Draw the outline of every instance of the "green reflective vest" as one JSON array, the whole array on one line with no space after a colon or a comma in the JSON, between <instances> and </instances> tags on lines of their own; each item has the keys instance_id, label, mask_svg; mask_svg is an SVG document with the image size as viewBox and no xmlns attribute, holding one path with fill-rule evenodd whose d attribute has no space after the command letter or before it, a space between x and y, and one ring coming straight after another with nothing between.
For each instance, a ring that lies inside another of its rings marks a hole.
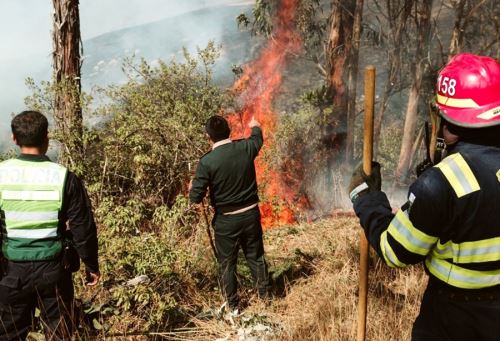
<instances>
[{"instance_id":1,"label":"green reflective vest","mask_svg":"<svg viewBox=\"0 0 500 341\"><path fill-rule=\"evenodd\" d=\"M5 258L15 261L27 261L48 260L56 258L62 250L61 238L59 228L59 215L62 205L67 169L55 163L48 161L28 161L16 159L12 159L0 163L0 203L2 231L2 253Z\"/></svg>"}]
</instances>

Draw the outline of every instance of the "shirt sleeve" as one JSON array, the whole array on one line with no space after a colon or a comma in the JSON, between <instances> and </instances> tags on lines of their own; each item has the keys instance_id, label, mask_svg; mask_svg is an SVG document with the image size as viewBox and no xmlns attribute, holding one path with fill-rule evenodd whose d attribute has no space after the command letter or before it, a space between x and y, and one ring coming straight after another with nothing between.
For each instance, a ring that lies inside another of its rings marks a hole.
<instances>
[{"instance_id":1,"label":"shirt sleeve","mask_svg":"<svg viewBox=\"0 0 500 341\"><path fill-rule=\"evenodd\" d=\"M354 203L354 208L355 212L360 219L360 223L365 232L366 237L370 244L374 249L378 255L382 257L380 246L380 238L382 233L386 230L394 216L389 202L385 193L380 191L366 193L359 197Z\"/></svg>"},{"instance_id":2,"label":"shirt sleeve","mask_svg":"<svg viewBox=\"0 0 500 341\"><path fill-rule=\"evenodd\" d=\"M201 203L203 199L206 195L209 184L209 179L210 179L208 167L204 163L202 158L198 164L192 183L192 186L189 194L189 198L190 202L196 204Z\"/></svg>"},{"instance_id":3,"label":"shirt sleeve","mask_svg":"<svg viewBox=\"0 0 500 341\"><path fill-rule=\"evenodd\" d=\"M249 152L252 158L255 159L257 156L263 144L263 138L262 129L259 127L253 127L251 131L251 135L247 140L247 144Z\"/></svg>"},{"instance_id":4,"label":"shirt sleeve","mask_svg":"<svg viewBox=\"0 0 500 341\"><path fill-rule=\"evenodd\" d=\"M73 242L80 257L86 266L87 271L95 273L99 272L98 257L98 243L96 226L93 215L91 203L86 190L81 180L72 172L68 172L66 186L64 196L64 212L71 232L73 237Z\"/></svg>"},{"instance_id":5,"label":"shirt sleeve","mask_svg":"<svg viewBox=\"0 0 500 341\"><path fill-rule=\"evenodd\" d=\"M399 209L395 215L390 211L390 206L384 193L380 192L369 193L359 198L355 203L355 209L369 241L382 259L391 267L403 267L423 261L427 255L432 250L439 239L440 232L445 225L448 218L446 216L449 194L444 182L439 179L440 175L438 170L432 168L422 175L410 188L406 203Z\"/></svg>"}]
</instances>

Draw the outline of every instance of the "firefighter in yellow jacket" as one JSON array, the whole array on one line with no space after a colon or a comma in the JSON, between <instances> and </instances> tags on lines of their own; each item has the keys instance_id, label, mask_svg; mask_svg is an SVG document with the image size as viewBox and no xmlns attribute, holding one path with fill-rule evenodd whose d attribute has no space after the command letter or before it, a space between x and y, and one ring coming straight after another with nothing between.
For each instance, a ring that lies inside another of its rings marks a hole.
<instances>
[{"instance_id":1,"label":"firefighter in yellow jacket","mask_svg":"<svg viewBox=\"0 0 500 341\"><path fill-rule=\"evenodd\" d=\"M412 337L413 341L500 340L500 63L494 59L468 54L461 54L456 56L439 72L436 103L442 118L447 157L435 166L428 169L410 186L407 201L394 216L386 196L380 189L380 166L374 162L374 173L367 177L360 168L354 172L349 189L356 213L371 245L389 267L404 267L408 265L424 262L429 281L420 309L420 313L413 326Z\"/></svg>"}]
</instances>

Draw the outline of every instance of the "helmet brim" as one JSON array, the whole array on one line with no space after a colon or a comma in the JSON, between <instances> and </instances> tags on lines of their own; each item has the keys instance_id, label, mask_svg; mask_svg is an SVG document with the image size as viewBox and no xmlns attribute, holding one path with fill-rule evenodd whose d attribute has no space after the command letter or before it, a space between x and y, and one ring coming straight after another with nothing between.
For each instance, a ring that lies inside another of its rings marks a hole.
<instances>
[{"instance_id":1,"label":"helmet brim","mask_svg":"<svg viewBox=\"0 0 500 341\"><path fill-rule=\"evenodd\" d=\"M439 109L440 115L447 121L455 125L466 128L480 128L500 125L500 101L498 102L483 106L474 108L460 108L452 107L436 103L436 105Z\"/></svg>"}]
</instances>

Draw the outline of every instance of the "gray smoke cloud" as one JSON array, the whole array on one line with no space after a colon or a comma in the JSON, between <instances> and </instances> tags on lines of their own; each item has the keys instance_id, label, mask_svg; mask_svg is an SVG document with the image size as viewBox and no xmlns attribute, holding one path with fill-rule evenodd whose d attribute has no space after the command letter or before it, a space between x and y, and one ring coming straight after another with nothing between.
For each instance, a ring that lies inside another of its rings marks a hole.
<instances>
[{"instance_id":1,"label":"gray smoke cloud","mask_svg":"<svg viewBox=\"0 0 500 341\"><path fill-rule=\"evenodd\" d=\"M125 2L121 0L81 0L80 5L80 22L82 38L84 43L83 85L86 90L97 84L104 85L119 80L118 74L123 57L134 54L154 63L158 58L167 59L176 56L183 46L194 52L197 46L203 47L210 39L220 42L224 31L229 27L236 28L236 22L232 16L217 17L217 11L201 19L187 14L197 10L214 8L220 6L231 8L252 5L255 1L229 0L129 0ZM0 41L2 45L0 60L0 143L5 141L10 125L10 114L25 109L23 99L30 93L25 85L25 79L32 76L36 82L50 79L52 59L51 55L52 47L51 37L53 8L51 1L29 0L1 0L0 5ZM176 21L175 31L158 29L161 25L155 26L151 23L160 23L169 18L183 18ZM134 27L144 27L142 37L132 33ZM98 41L112 44L114 49L106 50ZM159 41L164 42L163 46L159 46ZM147 32L149 26L151 31Z\"/></svg>"}]
</instances>

